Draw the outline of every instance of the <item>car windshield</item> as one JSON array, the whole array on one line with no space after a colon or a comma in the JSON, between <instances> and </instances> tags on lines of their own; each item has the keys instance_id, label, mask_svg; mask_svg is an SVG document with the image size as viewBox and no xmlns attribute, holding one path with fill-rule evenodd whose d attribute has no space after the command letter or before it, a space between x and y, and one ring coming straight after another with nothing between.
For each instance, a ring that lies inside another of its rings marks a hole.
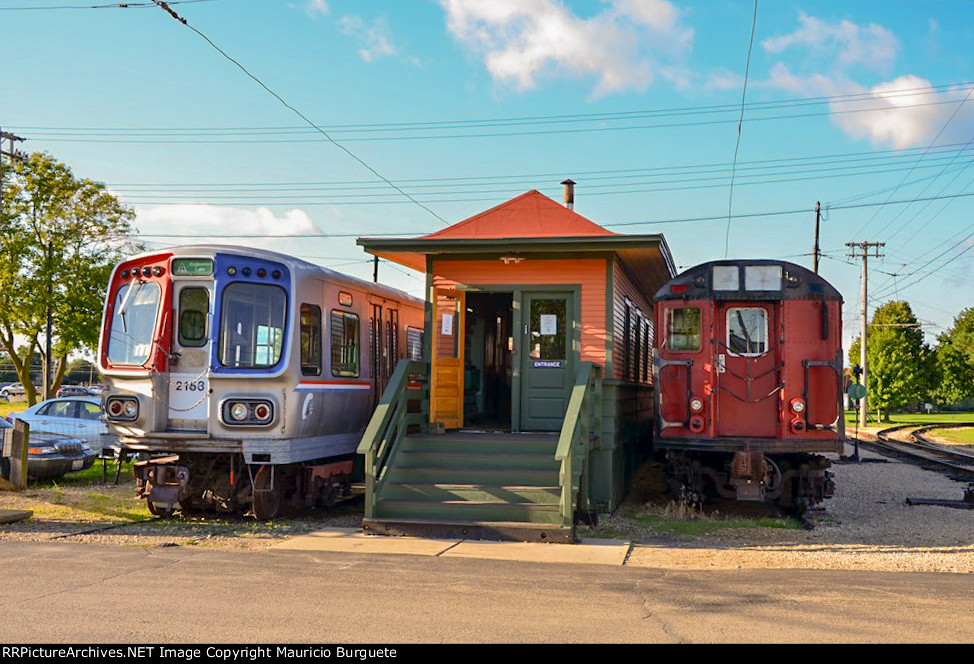
<instances>
[{"instance_id":1,"label":"car windshield","mask_svg":"<svg viewBox=\"0 0 974 664\"><path fill-rule=\"evenodd\" d=\"M160 295L160 289L157 283L139 282L135 284L125 284L117 291L108 344L108 359L113 364L144 364L149 357L152 345Z\"/></svg>"}]
</instances>

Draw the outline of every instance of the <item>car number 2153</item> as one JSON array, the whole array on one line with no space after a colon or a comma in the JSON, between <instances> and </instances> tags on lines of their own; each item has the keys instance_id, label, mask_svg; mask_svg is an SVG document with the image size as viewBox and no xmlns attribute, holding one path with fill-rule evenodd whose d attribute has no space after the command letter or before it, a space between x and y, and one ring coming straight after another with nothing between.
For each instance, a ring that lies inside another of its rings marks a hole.
<instances>
[{"instance_id":1,"label":"car number 2153","mask_svg":"<svg viewBox=\"0 0 974 664\"><path fill-rule=\"evenodd\" d=\"M202 380L196 381L176 381L176 391L203 392L206 388L206 381Z\"/></svg>"}]
</instances>

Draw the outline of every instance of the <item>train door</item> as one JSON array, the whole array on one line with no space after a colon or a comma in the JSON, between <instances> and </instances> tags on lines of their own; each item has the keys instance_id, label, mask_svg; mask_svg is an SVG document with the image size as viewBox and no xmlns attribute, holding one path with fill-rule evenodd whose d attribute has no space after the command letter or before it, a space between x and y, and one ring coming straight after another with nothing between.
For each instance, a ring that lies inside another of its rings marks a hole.
<instances>
[{"instance_id":1,"label":"train door","mask_svg":"<svg viewBox=\"0 0 974 664\"><path fill-rule=\"evenodd\" d=\"M717 309L716 324L718 387L716 432L718 436L771 438L776 436L779 430L778 409L780 382L776 336L775 308L771 303L751 302L721 302Z\"/></svg>"},{"instance_id":2,"label":"train door","mask_svg":"<svg viewBox=\"0 0 974 664\"><path fill-rule=\"evenodd\" d=\"M370 362L373 402L374 407L380 399L386 384L384 346L383 339L383 307L378 304L371 304L372 311L370 321Z\"/></svg>"},{"instance_id":3,"label":"train door","mask_svg":"<svg viewBox=\"0 0 974 664\"><path fill-rule=\"evenodd\" d=\"M434 294L434 326L432 338L430 422L441 423L445 429L457 429L463 426L464 357L465 353L465 293L457 290L437 288Z\"/></svg>"},{"instance_id":4,"label":"train door","mask_svg":"<svg viewBox=\"0 0 974 664\"><path fill-rule=\"evenodd\" d=\"M573 293L527 293L522 297L523 335L521 346L520 417L520 430L525 431L559 431L563 423L574 380L572 353Z\"/></svg>"},{"instance_id":5,"label":"train door","mask_svg":"<svg viewBox=\"0 0 974 664\"><path fill-rule=\"evenodd\" d=\"M210 341L213 315L211 309L213 298L212 285L197 281L174 281L173 313L175 318L172 328L172 360L169 373L168 430L177 431L206 432L208 428L209 410L209 362L211 345Z\"/></svg>"}]
</instances>

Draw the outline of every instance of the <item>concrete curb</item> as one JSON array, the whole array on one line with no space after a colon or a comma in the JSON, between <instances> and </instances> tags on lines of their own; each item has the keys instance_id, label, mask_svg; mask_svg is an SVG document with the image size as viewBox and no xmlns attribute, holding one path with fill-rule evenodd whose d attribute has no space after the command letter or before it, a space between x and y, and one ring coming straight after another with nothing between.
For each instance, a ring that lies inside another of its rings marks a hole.
<instances>
[{"instance_id":1,"label":"concrete curb","mask_svg":"<svg viewBox=\"0 0 974 664\"><path fill-rule=\"evenodd\" d=\"M554 544L527 542L503 542L457 539L428 539L412 537L393 537L366 535L359 529L349 528L331 528L290 539L270 548L278 550L324 551L381 554L417 555L566 564L591 564L621 566L625 563L631 547L630 541L599 539L584 539L578 544Z\"/></svg>"}]
</instances>

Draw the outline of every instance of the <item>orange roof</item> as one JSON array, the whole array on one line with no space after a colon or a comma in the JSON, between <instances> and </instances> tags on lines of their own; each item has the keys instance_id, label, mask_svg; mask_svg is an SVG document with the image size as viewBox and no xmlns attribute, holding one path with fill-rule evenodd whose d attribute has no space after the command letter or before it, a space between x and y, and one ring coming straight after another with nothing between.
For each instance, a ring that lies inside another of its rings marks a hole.
<instances>
[{"instance_id":1,"label":"orange roof","mask_svg":"<svg viewBox=\"0 0 974 664\"><path fill-rule=\"evenodd\" d=\"M532 190L442 230L424 236L420 239L451 239L547 237L571 237L617 235L558 203L536 190Z\"/></svg>"}]
</instances>

